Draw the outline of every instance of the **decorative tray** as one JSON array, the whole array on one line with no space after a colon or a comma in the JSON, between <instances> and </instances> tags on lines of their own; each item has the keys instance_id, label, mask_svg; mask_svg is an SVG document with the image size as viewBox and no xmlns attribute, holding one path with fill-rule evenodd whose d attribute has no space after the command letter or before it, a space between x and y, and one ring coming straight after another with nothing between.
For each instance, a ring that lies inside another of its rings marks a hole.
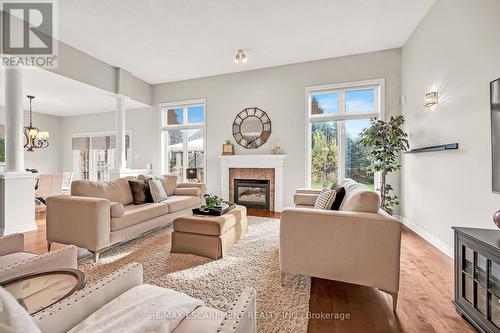
<instances>
[{"instance_id":1,"label":"decorative tray","mask_svg":"<svg viewBox=\"0 0 500 333\"><path fill-rule=\"evenodd\" d=\"M200 208L196 208L192 210L193 214L200 215L220 216L228 212L236 207L236 204L228 202L224 202L222 206L221 207L207 208L204 210L200 210Z\"/></svg>"}]
</instances>

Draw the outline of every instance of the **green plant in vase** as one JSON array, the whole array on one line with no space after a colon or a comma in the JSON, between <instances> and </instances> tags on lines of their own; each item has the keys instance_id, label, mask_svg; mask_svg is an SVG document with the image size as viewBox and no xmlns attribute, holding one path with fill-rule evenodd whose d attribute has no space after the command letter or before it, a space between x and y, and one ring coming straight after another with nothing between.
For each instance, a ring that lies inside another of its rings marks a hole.
<instances>
[{"instance_id":1,"label":"green plant in vase","mask_svg":"<svg viewBox=\"0 0 500 333\"><path fill-rule=\"evenodd\" d=\"M208 194L208 193L203 195L205 200L205 205L200 206L200 210L205 211L209 209L210 208L214 208L214 207L219 205L222 204L223 200L223 199L214 194Z\"/></svg>"},{"instance_id":2,"label":"green plant in vase","mask_svg":"<svg viewBox=\"0 0 500 333\"><path fill-rule=\"evenodd\" d=\"M399 203L397 195L393 194L393 187L385 182L387 174L399 170L401 167L399 160L400 153L405 151L409 148L408 139L408 135L404 132L403 127L405 120L401 114L395 117L393 115L388 122L377 119L370 119L371 126L365 129L361 134L361 144L369 150L368 160L370 161L370 170L375 173L380 171L381 179L380 183L381 203L381 207L390 214L392 215L394 209Z\"/></svg>"}]
</instances>

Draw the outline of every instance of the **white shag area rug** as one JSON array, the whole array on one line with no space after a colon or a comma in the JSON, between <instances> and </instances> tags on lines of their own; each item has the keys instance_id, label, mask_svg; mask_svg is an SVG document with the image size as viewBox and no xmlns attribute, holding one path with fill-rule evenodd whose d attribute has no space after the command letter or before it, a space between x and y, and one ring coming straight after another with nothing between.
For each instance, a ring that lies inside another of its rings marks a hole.
<instances>
[{"instance_id":1,"label":"white shag area rug","mask_svg":"<svg viewBox=\"0 0 500 333\"><path fill-rule=\"evenodd\" d=\"M95 264L90 257L79 261L79 268L85 272L88 282L92 282L131 262L142 263L144 270L144 282L184 292L193 297L203 300L207 305L224 311L228 311L243 289L250 286L257 290L257 332L288 332L299 333L307 331L310 290L310 278L301 276L288 275L285 284L281 286L281 274L279 268L279 220L248 216L249 230L229 252L223 259L215 260L192 255L180 254L170 254L172 226L166 227L114 248L101 254L100 262Z\"/></svg>"}]
</instances>

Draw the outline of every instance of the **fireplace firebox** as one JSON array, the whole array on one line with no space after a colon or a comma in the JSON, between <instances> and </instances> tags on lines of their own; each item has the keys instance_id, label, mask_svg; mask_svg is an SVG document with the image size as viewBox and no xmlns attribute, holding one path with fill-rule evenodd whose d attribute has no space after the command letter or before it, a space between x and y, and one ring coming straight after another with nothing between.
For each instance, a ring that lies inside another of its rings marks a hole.
<instances>
[{"instance_id":1,"label":"fireplace firebox","mask_svg":"<svg viewBox=\"0 0 500 333\"><path fill-rule=\"evenodd\" d=\"M234 203L242 205L251 208L266 210L270 209L270 180L252 179L234 179Z\"/></svg>"}]
</instances>

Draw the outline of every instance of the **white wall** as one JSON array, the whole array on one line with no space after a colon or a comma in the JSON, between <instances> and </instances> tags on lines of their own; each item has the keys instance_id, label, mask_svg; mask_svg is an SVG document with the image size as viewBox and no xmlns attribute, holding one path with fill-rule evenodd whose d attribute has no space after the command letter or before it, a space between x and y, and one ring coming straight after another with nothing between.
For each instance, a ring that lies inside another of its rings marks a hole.
<instances>
[{"instance_id":1,"label":"white wall","mask_svg":"<svg viewBox=\"0 0 500 333\"><path fill-rule=\"evenodd\" d=\"M494 0L471 1L467 0L438 0L409 39L402 49L402 92L407 98L403 108L412 147L458 142L461 148L457 151L405 155L403 159L402 180L402 200L401 215L413 223L415 228L437 244L453 249L453 233L450 226L468 226L494 228L492 214L500 208L500 195L491 192L491 164L489 83L500 76L500 1ZM425 93L436 89L440 92L440 103L433 111L422 107Z\"/></svg>"},{"instance_id":2,"label":"white wall","mask_svg":"<svg viewBox=\"0 0 500 333\"><path fill-rule=\"evenodd\" d=\"M126 130L132 131L132 152L133 156L132 167L138 169L144 169L148 163L152 163L153 156L159 153L158 146L155 142L158 130L157 113L151 108L146 109L126 110ZM115 112L107 112L105 113L66 117L62 118L63 134L62 132L63 144L62 164L64 171L72 171L73 166L72 141L73 134L114 131L115 129Z\"/></svg>"},{"instance_id":3,"label":"white wall","mask_svg":"<svg viewBox=\"0 0 500 333\"><path fill-rule=\"evenodd\" d=\"M305 88L310 86L382 78L386 78L386 114L390 115L400 113L399 97L400 93L400 49L384 51L276 67L198 79L155 85L153 95L154 107L162 102L166 102L205 98L207 103L207 184L209 191L220 193L221 180L220 157L222 145L228 138L233 142L231 126L236 114L246 107L259 107L268 113L272 122L272 134L267 143L257 150L248 150L236 145L236 154L268 154L270 144L276 142L281 145L283 153L287 154L287 167L284 174L285 188L284 206L293 205L293 194L296 188L305 186L306 159L305 150ZM159 155L154 153L153 158L155 170L159 168ZM393 182L398 189L399 182L397 177ZM157 121L151 128L155 131L158 127ZM158 136L154 143L159 144ZM159 151L156 147L153 152Z\"/></svg>"},{"instance_id":4,"label":"white wall","mask_svg":"<svg viewBox=\"0 0 500 333\"><path fill-rule=\"evenodd\" d=\"M62 165L61 161L62 151L62 143L61 139L62 127L62 118L38 113L33 113L33 125L44 131L49 131L50 135L49 143L49 147L42 149L37 149L32 152L25 151L24 155L25 159L25 168L35 168L41 173L57 173L62 172ZM5 124L5 108L0 106L0 124ZM27 125L29 122L29 112L24 112L24 119L23 124Z\"/></svg>"}]
</instances>

